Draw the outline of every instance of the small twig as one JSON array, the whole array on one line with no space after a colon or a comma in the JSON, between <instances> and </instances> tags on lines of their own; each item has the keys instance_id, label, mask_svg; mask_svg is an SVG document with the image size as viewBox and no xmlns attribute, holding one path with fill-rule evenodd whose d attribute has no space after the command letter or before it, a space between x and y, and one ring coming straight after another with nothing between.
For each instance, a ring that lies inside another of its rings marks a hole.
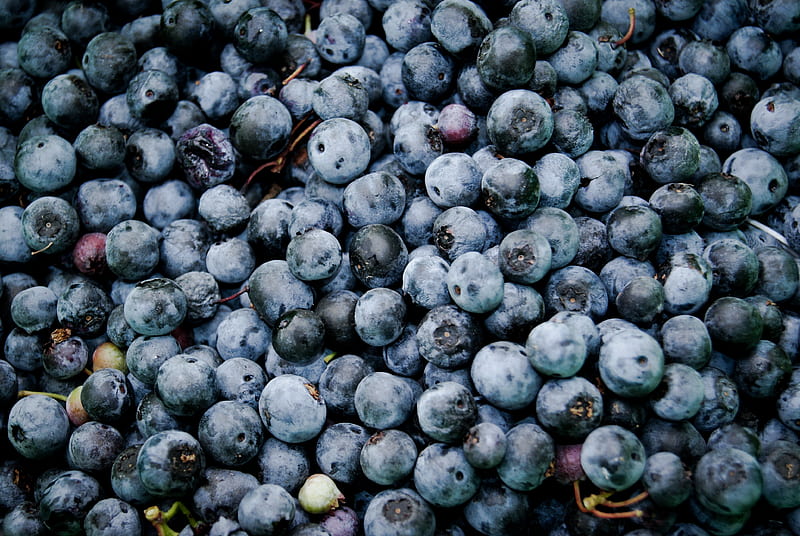
<instances>
[{"instance_id":1,"label":"small twig","mask_svg":"<svg viewBox=\"0 0 800 536\"><path fill-rule=\"evenodd\" d=\"M626 34L620 39L611 44L614 49L615 48L624 44L631 39L634 33L635 29L635 9L630 7L628 11L629 15L629 27Z\"/></svg>"}]
</instances>

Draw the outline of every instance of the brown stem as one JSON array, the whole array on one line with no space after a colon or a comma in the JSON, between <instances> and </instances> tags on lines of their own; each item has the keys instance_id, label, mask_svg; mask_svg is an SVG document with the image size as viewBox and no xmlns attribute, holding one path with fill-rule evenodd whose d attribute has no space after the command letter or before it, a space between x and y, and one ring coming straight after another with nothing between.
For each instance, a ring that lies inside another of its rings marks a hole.
<instances>
[{"instance_id":1,"label":"brown stem","mask_svg":"<svg viewBox=\"0 0 800 536\"><path fill-rule=\"evenodd\" d=\"M634 33L635 29L635 9L630 7L628 11L629 15L629 27L626 34L620 39L614 42L612 45L615 48L624 44L631 39Z\"/></svg>"}]
</instances>

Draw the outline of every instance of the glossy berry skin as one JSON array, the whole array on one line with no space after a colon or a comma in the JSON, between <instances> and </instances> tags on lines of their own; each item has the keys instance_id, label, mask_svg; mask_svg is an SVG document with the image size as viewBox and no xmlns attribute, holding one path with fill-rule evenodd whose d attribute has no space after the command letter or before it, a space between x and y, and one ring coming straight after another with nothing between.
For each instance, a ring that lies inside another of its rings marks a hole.
<instances>
[{"instance_id":1,"label":"glossy berry skin","mask_svg":"<svg viewBox=\"0 0 800 536\"><path fill-rule=\"evenodd\" d=\"M55 533L62 534L78 534L82 533L84 519L94 503L98 501L102 495L100 483L93 477L83 471L75 470L69 470L59 474L43 489L39 506L40 516L45 526Z\"/></svg>"},{"instance_id":2,"label":"glossy berry skin","mask_svg":"<svg viewBox=\"0 0 800 536\"><path fill-rule=\"evenodd\" d=\"M285 22L276 12L267 7L254 7L244 12L237 21L232 31L233 43L238 53L246 60L252 63L262 64L270 61L285 49L288 36L288 30Z\"/></svg>"},{"instance_id":3,"label":"glossy berry skin","mask_svg":"<svg viewBox=\"0 0 800 536\"><path fill-rule=\"evenodd\" d=\"M216 403L203 413L198 425L198 433L197 437L203 449L211 458L225 466L234 467L246 464L256 456L263 441L263 429L261 420L257 411L251 406L235 401L221 401Z\"/></svg>"},{"instance_id":4,"label":"glossy berry skin","mask_svg":"<svg viewBox=\"0 0 800 536\"><path fill-rule=\"evenodd\" d=\"M206 460L204 452L198 440L186 432L175 430L170 430L157 433L147 439L138 454L136 462L139 477L145 490L152 495L162 497L179 496L194 490L199 482L206 465Z\"/></svg>"},{"instance_id":5,"label":"glossy berry skin","mask_svg":"<svg viewBox=\"0 0 800 536\"><path fill-rule=\"evenodd\" d=\"M84 383L80 393L81 404L92 420L114 425L121 422L130 417L131 413L134 408L134 393L130 382L122 372L116 369L100 369L92 374Z\"/></svg>"},{"instance_id":6,"label":"glossy berry skin","mask_svg":"<svg viewBox=\"0 0 800 536\"><path fill-rule=\"evenodd\" d=\"M540 186L535 171L523 161L512 158L504 158L485 170L482 177L480 186L485 205L491 213L501 218L514 219L524 218L532 214L538 205L540 197Z\"/></svg>"},{"instance_id":7,"label":"glossy berry skin","mask_svg":"<svg viewBox=\"0 0 800 536\"><path fill-rule=\"evenodd\" d=\"M10 409L7 422L7 432L8 440L13 448L22 456L29 459L44 459L62 451L67 444L70 424L66 412L59 402L52 398L41 395L30 395L19 400Z\"/></svg>"},{"instance_id":8,"label":"glossy berry skin","mask_svg":"<svg viewBox=\"0 0 800 536\"><path fill-rule=\"evenodd\" d=\"M292 125L291 115L284 105L278 100L266 95L252 97L241 104L232 115L230 125L230 139L234 147L246 157L261 161L275 157L285 146L288 141Z\"/></svg>"},{"instance_id":9,"label":"glossy berry skin","mask_svg":"<svg viewBox=\"0 0 800 536\"><path fill-rule=\"evenodd\" d=\"M370 224L360 228L351 239L349 249L350 264L356 278L369 288L390 287L399 282L406 264L408 253L405 244L400 236L388 226L381 224Z\"/></svg>"},{"instance_id":10,"label":"glossy berry skin","mask_svg":"<svg viewBox=\"0 0 800 536\"><path fill-rule=\"evenodd\" d=\"M666 88L654 80L643 76L633 76L621 82L614 96L612 103L615 114L620 121L624 132L632 138L638 140L644 140L657 131L665 128L671 124L675 117L675 109Z\"/></svg>"},{"instance_id":11,"label":"glossy berry skin","mask_svg":"<svg viewBox=\"0 0 800 536\"><path fill-rule=\"evenodd\" d=\"M710 451L698 460L694 472L695 490L697 499L704 507L713 512L729 515L741 514L753 507L761 495L763 478L758 461L752 456L741 450L732 448L725 448ZM726 470L722 471L723 466Z\"/></svg>"},{"instance_id":12,"label":"glossy berry skin","mask_svg":"<svg viewBox=\"0 0 800 536\"><path fill-rule=\"evenodd\" d=\"M495 100L487 114L487 127L490 140L495 144L500 152L512 156L520 156L534 151L544 146L549 140L552 135L554 126L552 112L546 101L536 93L525 89L513 89L502 94Z\"/></svg>"},{"instance_id":13,"label":"glossy berry skin","mask_svg":"<svg viewBox=\"0 0 800 536\"><path fill-rule=\"evenodd\" d=\"M208 53L212 49L211 45L214 41L216 28L212 13L204 3L194 0L183 0L166 6L161 14L159 31L162 38L169 50L179 56L189 58L194 54Z\"/></svg>"},{"instance_id":14,"label":"glossy berry skin","mask_svg":"<svg viewBox=\"0 0 800 536\"><path fill-rule=\"evenodd\" d=\"M515 26L510 25L498 28L488 33L481 43L478 52L476 63L477 70L483 83L494 91L503 91L523 87L533 76L536 59L536 46L528 33Z\"/></svg>"}]
</instances>

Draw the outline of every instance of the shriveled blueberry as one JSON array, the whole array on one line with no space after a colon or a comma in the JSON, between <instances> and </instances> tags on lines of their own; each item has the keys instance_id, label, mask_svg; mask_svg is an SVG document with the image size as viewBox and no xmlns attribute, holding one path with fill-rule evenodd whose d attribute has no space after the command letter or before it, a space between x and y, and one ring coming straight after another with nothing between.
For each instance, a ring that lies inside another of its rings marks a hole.
<instances>
[{"instance_id":1,"label":"shriveled blueberry","mask_svg":"<svg viewBox=\"0 0 800 536\"><path fill-rule=\"evenodd\" d=\"M235 170L236 160L232 143L228 136L221 130L211 125L205 123L185 131L176 142L175 150L177 163L181 168L188 183L196 188L203 189L215 186L231 179Z\"/></svg>"}]
</instances>

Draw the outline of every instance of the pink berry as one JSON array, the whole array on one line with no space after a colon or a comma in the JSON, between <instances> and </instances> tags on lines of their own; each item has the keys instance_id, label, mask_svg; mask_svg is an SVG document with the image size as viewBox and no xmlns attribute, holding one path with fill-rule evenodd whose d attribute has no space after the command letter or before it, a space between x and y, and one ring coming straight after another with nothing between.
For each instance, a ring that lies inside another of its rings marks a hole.
<instances>
[{"instance_id":1,"label":"pink berry","mask_svg":"<svg viewBox=\"0 0 800 536\"><path fill-rule=\"evenodd\" d=\"M456 103L446 105L441 111L437 123L437 127L442 137L446 144L456 146L460 146L465 145L472 141L477 134L478 128L478 122L474 113L464 105Z\"/></svg>"},{"instance_id":2,"label":"pink berry","mask_svg":"<svg viewBox=\"0 0 800 536\"><path fill-rule=\"evenodd\" d=\"M89 275L102 275L108 271L105 249L106 243L106 234L98 232L91 232L80 237L73 248L72 259L75 266L80 272Z\"/></svg>"}]
</instances>

